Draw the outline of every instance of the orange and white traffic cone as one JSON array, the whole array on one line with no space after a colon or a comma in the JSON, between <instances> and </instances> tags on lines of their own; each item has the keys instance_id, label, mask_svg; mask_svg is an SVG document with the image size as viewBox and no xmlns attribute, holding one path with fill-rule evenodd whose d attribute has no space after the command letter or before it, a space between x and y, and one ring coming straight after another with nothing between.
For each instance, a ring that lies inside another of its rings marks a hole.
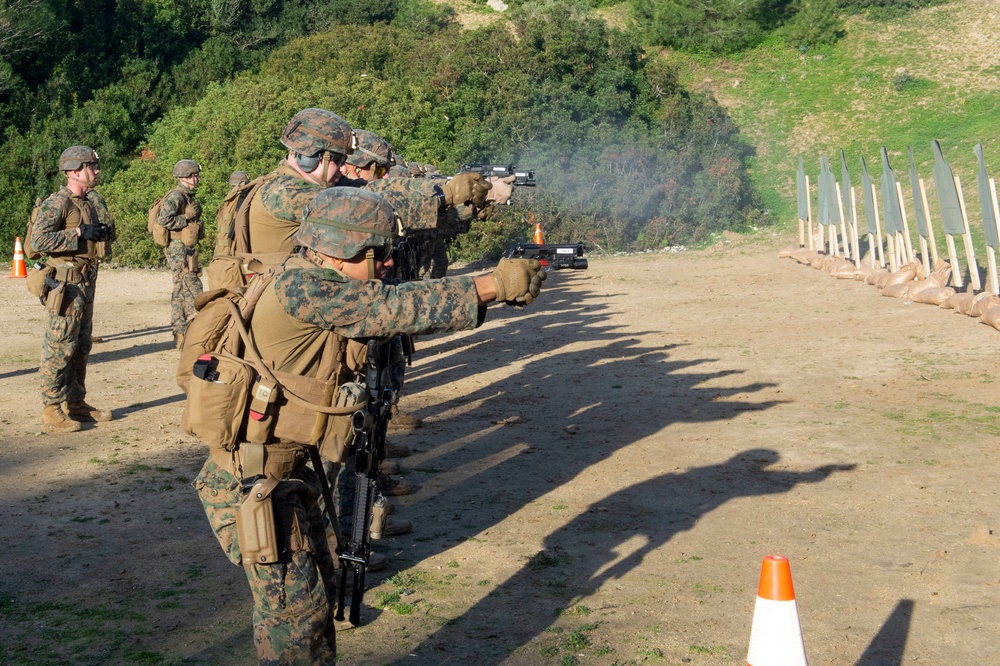
<instances>
[{"instance_id":1,"label":"orange and white traffic cone","mask_svg":"<svg viewBox=\"0 0 1000 666\"><path fill-rule=\"evenodd\" d=\"M22 244L20 237L16 237L12 262L12 271L9 278L26 278L27 276L26 267Z\"/></svg>"},{"instance_id":2,"label":"orange and white traffic cone","mask_svg":"<svg viewBox=\"0 0 1000 666\"><path fill-rule=\"evenodd\" d=\"M777 555L764 557L761 573L752 626L747 662L748 666L807 666L807 661L797 611L788 558Z\"/></svg>"},{"instance_id":3,"label":"orange and white traffic cone","mask_svg":"<svg viewBox=\"0 0 1000 666\"><path fill-rule=\"evenodd\" d=\"M544 244L542 232L540 224L536 222L533 239L534 244L538 244L539 245Z\"/></svg>"}]
</instances>

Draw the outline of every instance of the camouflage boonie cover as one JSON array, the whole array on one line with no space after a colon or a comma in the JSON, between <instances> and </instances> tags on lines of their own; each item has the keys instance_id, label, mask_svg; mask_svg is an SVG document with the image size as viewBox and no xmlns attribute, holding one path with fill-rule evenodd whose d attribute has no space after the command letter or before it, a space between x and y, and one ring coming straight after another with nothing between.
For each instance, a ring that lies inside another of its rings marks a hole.
<instances>
[{"instance_id":1,"label":"camouflage boonie cover","mask_svg":"<svg viewBox=\"0 0 1000 666\"><path fill-rule=\"evenodd\" d=\"M296 235L296 240L299 244L336 257L349 258L370 247L383 247L397 237L397 225L393 209L386 199L370 191L349 187L333 187L323 191L308 204L304 213L305 218Z\"/></svg>"}]
</instances>

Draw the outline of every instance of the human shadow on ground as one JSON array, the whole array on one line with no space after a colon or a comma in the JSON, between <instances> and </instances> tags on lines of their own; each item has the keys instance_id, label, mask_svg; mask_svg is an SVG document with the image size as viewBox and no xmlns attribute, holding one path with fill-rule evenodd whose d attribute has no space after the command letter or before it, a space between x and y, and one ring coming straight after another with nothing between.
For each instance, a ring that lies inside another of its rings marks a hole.
<instances>
[{"instance_id":1,"label":"human shadow on ground","mask_svg":"<svg viewBox=\"0 0 1000 666\"><path fill-rule=\"evenodd\" d=\"M890 666L902 664L906 645L909 634L915 603L912 599L901 599L883 625L859 659L855 666Z\"/></svg>"},{"instance_id":2,"label":"human shadow on ground","mask_svg":"<svg viewBox=\"0 0 1000 666\"><path fill-rule=\"evenodd\" d=\"M853 464L827 464L805 472L768 470L781 458L771 449L752 449L737 454L722 463L665 474L628 487L595 502L570 522L544 539L544 549L527 560L523 568L461 616L442 627L397 663L474 663L480 666L499 664L546 629L576 600L595 594L604 584L633 574L645 559L679 533L693 529L701 519L731 500L788 492L800 484L821 482L835 472L855 469ZM504 624L503 632L495 632L496 620L512 607L518 608L517 616ZM642 544L631 551L629 547L637 542Z\"/></svg>"},{"instance_id":3,"label":"human shadow on ground","mask_svg":"<svg viewBox=\"0 0 1000 666\"><path fill-rule=\"evenodd\" d=\"M173 349L174 345L173 341L163 341L165 342L149 343L125 347L121 349L102 351L90 354L88 360L88 366L106 362L122 360ZM0 374L0 379L5 379L23 376L36 373L40 367L35 367L20 369ZM41 346L39 346L39 355L41 352ZM104 337L105 342L110 338Z\"/></svg>"},{"instance_id":4,"label":"human shadow on ground","mask_svg":"<svg viewBox=\"0 0 1000 666\"><path fill-rule=\"evenodd\" d=\"M627 447L640 444L648 449L651 467L663 466L664 444L652 437L674 424L724 422L786 402L757 395L778 387L766 381L737 382L744 370L711 357L694 357L683 347L691 345L666 331L636 330L628 321L641 321L641 317L617 317L609 295L567 286L546 291L545 309L528 315L507 307L494 314L509 319L502 325L435 342L429 355L407 377L407 387L432 393L435 386L461 380L471 390L435 404L419 416L462 417L451 424L447 442L437 436L434 417L423 428L395 438L414 447L419 454L403 462L419 492L401 502L400 517L418 524L408 544L395 546L393 570L405 569L482 533ZM652 550L731 497L786 491L797 483L824 479L833 468L801 474L759 471L776 460L774 451L748 453L723 465L701 468L679 475L669 474L622 490L546 541L546 550L569 558L572 580L589 581L583 589L570 585L555 593L546 611L518 618L519 629L488 647L462 638L452 660L471 664L492 654L498 659L548 626L552 619L551 609L599 586L606 576L632 569L645 551ZM419 648L426 656L490 614L502 611L488 599L458 620L459 631L448 625ZM574 553L580 523L611 503L616 527L601 535L601 525L586 527L586 538L595 544ZM502 596L518 595L528 605L538 595L532 569L526 568L496 592ZM647 538L647 549L601 574L614 547L638 534ZM721 481L727 474L751 477L742 489L730 488ZM510 369L499 381L484 378L500 368ZM622 524L634 525L634 531L622 537ZM646 524L634 524L633 513L643 516ZM544 535L526 535L531 541Z\"/></svg>"}]
</instances>

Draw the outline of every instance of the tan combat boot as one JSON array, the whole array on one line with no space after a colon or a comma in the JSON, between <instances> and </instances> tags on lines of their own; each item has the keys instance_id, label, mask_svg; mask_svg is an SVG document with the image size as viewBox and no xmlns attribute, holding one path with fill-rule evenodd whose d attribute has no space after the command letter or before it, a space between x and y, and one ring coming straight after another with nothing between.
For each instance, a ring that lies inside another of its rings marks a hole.
<instances>
[{"instance_id":1,"label":"tan combat boot","mask_svg":"<svg viewBox=\"0 0 1000 666\"><path fill-rule=\"evenodd\" d=\"M74 420L86 422L106 422L113 419L112 410L100 409L90 405L84 401L67 402L67 414Z\"/></svg>"},{"instance_id":2,"label":"tan combat boot","mask_svg":"<svg viewBox=\"0 0 1000 666\"><path fill-rule=\"evenodd\" d=\"M423 423L421 419L399 409L397 405L392 405L391 410L391 414L388 426L389 430L404 431L422 427Z\"/></svg>"},{"instance_id":3,"label":"tan combat boot","mask_svg":"<svg viewBox=\"0 0 1000 666\"><path fill-rule=\"evenodd\" d=\"M174 341L176 350L182 350L184 343L184 337L185 337L184 333L173 333Z\"/></svg>"},{"instance_id":4,"label":"tan combat boot","mask_svg":"<svg viewBox=\"0 0 1000 666\"><path fill-rule=\"evenodd\" d=\"M42 423L48 426L53 432L64 433L76 432L81 430L81 423L70 418L66 414L63 410L61 404L46 405L43 410L42 419Z\"/></svg>"},{"instance_id":5,"label":"tan combat boot","mask_svg":"<svg viewBox=\"0 0 1000 666\"><path fill-rule=\"evenodd\" d=\"M386 458L399 458L411 456L411 449L405 445L392 443L387 441L385 445L386 447Z\"/></svg>"},{"instance_id":6,"label":"tan combat boot","mask_svg":"<svg viewBox=\"0 0 1000 666\"><path fill-rule=\"evenodd\" d=\"M379 478L379 488L384 496L399 496L412 494L414 491L414 486L408 482L391 476L381 475Z\"/></svg>"},{"instance_id":7,"label":"tan combat boot","mask_svg":"<svg viewBox=\"0 0 1000 666\"><path fill-rule=\"evenodd\" d=\"M380 473L387 475L398 474L401 469L400 464L394 460L383 460L379 466Z\"/></svg>"},{"instance_id":8,"label":"tan combat boot","mask_svg":"<svg viewBox=\"0 0 1000 666\"><path fill-rule=\"evenodd\" d=\"M408 533L412 530L412 524L408 521L396 520L388 516L392 509L392 504L386 498L382 497L373 504L370 526L370 536L372 540L377 540L387 537L400 535Z\"/></svg>"}]
</instances>

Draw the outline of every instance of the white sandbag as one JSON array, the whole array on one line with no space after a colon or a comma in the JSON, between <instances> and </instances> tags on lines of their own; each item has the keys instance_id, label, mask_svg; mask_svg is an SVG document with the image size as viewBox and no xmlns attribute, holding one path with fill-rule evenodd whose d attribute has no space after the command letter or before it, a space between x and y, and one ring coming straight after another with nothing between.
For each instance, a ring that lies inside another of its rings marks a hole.
<instances>
[{"instance_id":1,"label":"white sandbag","mask_svg":"<svg viewBox=\"0 0 1000 666\"><path fill-rule=\"evenodd\" d=\"M980 317L980 321L997 329L1000 330L1000 306L995 306L987 309Z\"/></svg>"},{"instance_id":2,"label":"white sandbag","mask_svg":"<svg viewBox=\"0 0 1000 666\"><path fill-rule=\"evenodd\" d=\"M901 298L906 295L908 287L908 283L901 283L897 284L892 284L887 286L880 291L883 296L895 298Z\"/></svg>"},{"instance_id":3,"label":"white sandbag","mask_svg":"<svg viewBox=\"0 0 1000 666\"><path fill-rule=\"evenodd\" d=\"M956 293L953 287L936 288L926 289L919 292L911 297L912 302L921 303L936 305L940 306L945 301Z\"/></svg>"},{"instance_id":4,"label":"white sandbag","mask_svg":"<svg viewBox=\"0 0 1000 666\"><path fill-rule=\"evenodd\" d=\"M969 313L970 316L979 318L990 308L1000 305L1000 296L985 291L981 298L977 299L970 308Z\"/></svg>"}]
</instances>

